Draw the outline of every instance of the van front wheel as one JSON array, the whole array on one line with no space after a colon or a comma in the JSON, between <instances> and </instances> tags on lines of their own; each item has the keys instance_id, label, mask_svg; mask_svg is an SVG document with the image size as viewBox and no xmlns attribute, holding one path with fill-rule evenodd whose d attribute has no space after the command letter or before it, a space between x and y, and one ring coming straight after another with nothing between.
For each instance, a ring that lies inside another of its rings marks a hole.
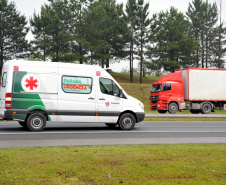
<instances>
[{"instance_id":1,"label":"van front wheel","mask_svg":"<svg viewBox=\"0 0 226 185\"><path fill-rule=\"evenodd\" d=\"M119 125L122 130L130 130L134 127L136 122L135 118L132 114L128 113L126 113L122 115L119 120Z\"/></svg>"},{"instance_id":2,"label":"van front wheel","mask_svg":"<svg viewBox=\"0 0 226 185\"><path fill-rule=\"evenodd\" d=\"M27 120L27 124L28 128L32 131L42 131L46 126L46 118L43 114L39 113L34 113L30 115Z\"/></svg>"},{"instance_id":3,"label":"van front wheel","mask_svg":"<svg viewBox=\"0 0 226 185\"><path fill-rule=\"evenodd\" d=\"M113 128L116 127L117 123L115 124L105 123L105 126L106 124L109 128Z\"/></svg>"}]
</instances>

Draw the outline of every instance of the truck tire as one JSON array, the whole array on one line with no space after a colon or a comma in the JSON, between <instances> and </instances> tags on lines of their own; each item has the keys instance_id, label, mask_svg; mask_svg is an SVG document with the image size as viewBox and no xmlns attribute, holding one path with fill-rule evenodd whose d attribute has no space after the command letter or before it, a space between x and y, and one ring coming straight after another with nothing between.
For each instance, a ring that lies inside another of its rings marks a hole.
<instances>
[{"instance_id":1,"label":"truck tire","mask_svg":"<svg viewBox=\"0 0 226 185\"><path fill-rule=\"evenodd\" d=\"M136 120L134 116L130 113L126 113L124 114L120 117L120 118L118 123L120 128L123 130L130 130L135 126Z\"/></svg>"},{"instance_id":2,"label":"truck tire","mask_svg":"<svg viewBox=\"0 0 226 185\"><path fill-rule=\"evenodd\" d=\"M202 114L209 114L211 112L212 108L212 106L208 103L204 103L202 106L202 111L201 109Z\"/></svg>"},{"instance_id":3,"label":"truck tire","mask_svg":"<svg viewBox=\"0 0 226 185\"><path fill-rule=\"evenodd\" d=\"M168 109L168 110L170 114L174 114L178 111L178 107L177 103L172 102L172 103L169 104Z\"/></svg>"},{"instance_id":4,"label":"truck tire","mask_svg":"<svg viewBox=\"0 0 226 185\"><path fill-rule=\"evenodd\" d=\"M39 113L34 113L30 115L27 120L27 127L28 127L30 131L42 131L46 126L46 118L43 114Z\"/></svg>"},{"instance_id":5,"label":"truck tire","mask_svg":"<svg viewBox=\"0 0 226 185\"><path fill-rule=\"evenodd\" d=\"M159 110L157 111L161 114L164 114L168 111L166 110Z\"/></svg>"},{"instance_id":6,"label":"truck tire","mask_svg":"<svg viewBox=\"0 0 226 185\"><path fill-rule=\"evenodd\" d=\"M192 109L189 111L193 114L198 114L202 111L198 110Z\"/></svg>"}]
</instances>

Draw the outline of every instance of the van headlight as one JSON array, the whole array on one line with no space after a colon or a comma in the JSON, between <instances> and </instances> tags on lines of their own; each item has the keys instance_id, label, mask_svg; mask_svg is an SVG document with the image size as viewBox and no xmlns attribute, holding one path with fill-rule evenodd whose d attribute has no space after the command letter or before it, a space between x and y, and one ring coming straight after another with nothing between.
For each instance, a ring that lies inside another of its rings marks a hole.
<instances>
[{"instance_id":1,"label":"van headlight","mask_svg":"<svg viewBox=\"0 0 226 185\"><path fill-rule=\"evenodd\" d=\"M139 105L141 108L142 109L144 110L144 106L143 103L140 102Z\"/></svg>"}]
</instances>

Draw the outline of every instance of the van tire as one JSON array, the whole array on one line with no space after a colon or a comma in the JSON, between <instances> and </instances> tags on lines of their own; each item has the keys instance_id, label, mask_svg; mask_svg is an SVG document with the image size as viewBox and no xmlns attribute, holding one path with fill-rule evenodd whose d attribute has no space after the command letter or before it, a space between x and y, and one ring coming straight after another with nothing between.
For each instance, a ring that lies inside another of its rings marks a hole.
<instances>
[{"instance_id":1,"label":"van tire","mask_svg":"<svg viewBox=\"0 0 226 185\"><path fill-rule=\"evenodd\" d=\"M116 122L116 124L106 123L104 124L106 125L110 128L114 128L117 124Z\"/></svg>"},{"instance_id":2,"label":"van tire","mask_svg":"<svg viewBox=\"0 0 226 185\"><path fill-rule=\"evenodd\" d=\"M169 104L168 110L170 114L174 114L178 111L178 107L177 103L173 102Z\"/></svg>"},{"instance_id":3,"label":"van tire","mask_svg":"<svg viewBox=\"0 0 226 185\"><path fill-rule=\"evenodd\" d=\"M28 127L30 131L43 131L41 130L45 129L46 125L46 118L43 114L39 113L34 113L30 115L27 120L27 127Z\"/></svg>"},{"instance_id":4,"label":"van tire","mask_svg":"<svg viewBox=\"0 0 226 185\"><path fill-rule=\"evenodd\" d=\"M120 128L123 130L130 130L135 126L136 120L134 116L130 113L126 113L122 115L121 116L118 123Z\"/></svg>"},{"instance_id":5,"label":"van tire","mask_svg":"<svg viewBox=\"0 0 226 185\"><path fill-rule=\"evenodd\" d=\"M18 121L18 122L22 127L27 128L27 123L22 121Z\"/></svg>"}]
</instances>

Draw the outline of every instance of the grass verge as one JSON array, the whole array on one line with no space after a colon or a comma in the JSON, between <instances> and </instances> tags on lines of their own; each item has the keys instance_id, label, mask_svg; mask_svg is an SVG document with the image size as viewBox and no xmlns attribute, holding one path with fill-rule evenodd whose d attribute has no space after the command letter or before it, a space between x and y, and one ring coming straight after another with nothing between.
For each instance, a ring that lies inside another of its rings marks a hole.
<instances>
[{"instance_id":1,"label":"grass verge","mask_svg":"<svg viewBox=\"0 0 226 185\"><path fill-rule=\"evenodd\" d=\"M191 145L188 144L184 145L144 145L122 146L94 146L72 147L53 147L31 148L0 149L0 183L5 184L93 184L169 184L226 184L226 167L225 163L226 155L226 144L199 144Z\"/></svg>"},{"instance_id":2,"label":"grass verge","mask_svg":"<svg viewBox=\"0 0 226 185\"><path fill-rule=\"evenodd\" d=\"M145 118L144 121L169 121L167 122L173 121L171 122L180 121L226 121L226 118Z\"/></svg>"}]
</instances>

